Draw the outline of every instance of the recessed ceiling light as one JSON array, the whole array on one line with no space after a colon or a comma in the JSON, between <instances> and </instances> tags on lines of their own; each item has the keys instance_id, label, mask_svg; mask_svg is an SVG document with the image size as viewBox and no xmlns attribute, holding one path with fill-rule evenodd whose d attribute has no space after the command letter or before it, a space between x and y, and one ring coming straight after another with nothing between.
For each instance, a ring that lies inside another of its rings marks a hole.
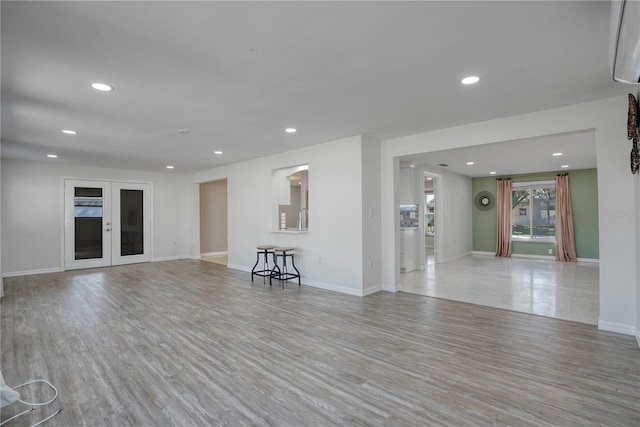
<instances>
[{"instance_id":1,"label":"recessed ceiling light","mask_svg":"<svg viewBox=\"0 0 640 427\"><path fill-rule=\"evenodd\" d=\"M55 154L47 154L47 157L50 158L56 158L59 157Z\"/></svg>"},{"instance_id":2,"label":"recessed ceiling light","mask_svg":"<svg viewBox=\"0 0 640 427\"><path fill-rule=\"evenodd\" d=\"M303 182L298 182L298 185L301 185L302 183Z\"/></svg>"},{"instance_id":3,"label":"recessed ceiling light","mask_svg":"<svg viewBox=\"0 0 640 427\"><path fill-rule=\"evenodd\" d=\"M494 171L489 172L490 175L494 175L497 173Z\"/></svg>"},{"instance_id":4,"label":"recessed ceiling light","mask_svg":"<svg viewBox=\"0 0 640 427\"><path fill-rule=\"evenodd\" d=\"M569 165L561 165L561 168L569 168Z\"/></svg>"},{"instance_id":5,"label":"recessed ceiling light","mask_svg":"<svg viewBox=\"0 0 640 427\"><path fill-rule=\"evenodd\" d=\"M285 132L290 133L296 133L297 131L297 129L295 128L287 128L286 127Z\"/></svg>"},{"instance_id":6,"label":"recessed ceiling light","mask_svg":"<svg viewBox=\"0 0 640 427\"><path fill-rule=\"evenodd\" d=\"M554 153L551 155L556 156L561 156L564 154L560 152L556 152L558 153Z\"/></svg>"},{"instance_id":7,"label":"recessed ceiling light","mask_svg":"<svg viewBox=\"0 0 640 427\"><path fill-rule=\"evenodd\" d=\"M180 129L179 128L178 133L185 134L189 134L190 132L190 130L186 129Z\"/></svg>"},{"instance_id":8,"label":"recessed ceiling light","mask_svg":"<svg viewBox=\"0 0 640 427\"><path fill-rule=\"evenodd\" d=\"M474 165L474 162L472 161L468 161L470 162L466 162L466 165Z\"/></svg>"},{"instance_id":9,"label":"recessed ceiling light","mask_svg":"<svg viewBox=\"0 0 640 427\"><path fill-rule=\"evenodd\" d=\"M463 78L461 81L462 84L469 85L477 83L480 79L479 77L475 76L470 76Z\"/></svg>"},{"instance_id":10,"label":"recessed ceiling light","mask_svg":"<svg viewBox=\"0 0 640 427\"><path fill-rule=\"evenodd\" d=\"M414 164L410 164L411 169L412 168L415 168L415 165Z\"/></svg>"},{"instance_id":11,"label":"recessed ceiling light","mask_svg":"<svg viewBox=\"0 0 640 427\"><path fill-rule=\"evenodd\" d=\"M443 167L448 167L448 164L441 163L439 164L437 165Z\"/></svg>"},{"instance_id":12,"label":"recessed ceiling light","mask_svg":"<svg viewBox=\"0 0 640 427\"><path fill-rule=\"evenodd\" d=\"M431 177L427 177L426 180L433 180L433 178Z\"/></svg>"},{"instance_id":13,"label":"recessed ceiling light","mask_svg":"<svg viewBox=\"0 0 640 427\"><path fill-rule=\"evenodd\" d=\"M213 154L219 155L223 154L223 152L218 150L213 152L215 153Z\"/></svg>"},{"instance_id":14,"label":"recessed ceiling light","mask_svg":"<svg viewBox=\"0 0 640 427\"><path fill-rule=\"evenodd\" d=\"M96 82L91 84L92 88L96 89L96 90L108 92L109 91L113 91L114 89L115 88L107 84L103 83Z\"/></svg>"},{"instance_id":15,"label":"recessed ceiling light","mask_svg":"<svg viewBox=\"0 0 640 427\"><path fill-rule=\"evenodd\" d=\"M62 133L72 135L76 135L77 133L78 132L74 130L64 129L63 128Z\"/></svg>"},{"instance_id":16,"label":"recessed ceiling light","mask_svg":"<svg viewBox=\"0 0 640 427\"><path fill-rule=\"evenodd\" d=\"M166 168L169 169L174 169L174 166L170 165L167 165Z\"/></svg>"}]
</instances>

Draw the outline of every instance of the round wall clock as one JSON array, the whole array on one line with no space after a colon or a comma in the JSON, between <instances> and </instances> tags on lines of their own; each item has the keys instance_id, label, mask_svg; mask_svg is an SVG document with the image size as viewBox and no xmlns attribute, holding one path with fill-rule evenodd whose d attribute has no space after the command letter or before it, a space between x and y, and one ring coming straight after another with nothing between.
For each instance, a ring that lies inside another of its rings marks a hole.
<instances>
[{"instance_id":1,"label":"round wall clock","mask_svg":"<svg viewBox=\"0 0 640 427\"><path fill-rule=\"evenodd\" d=\"M487 211L493 208L495 202L495 198L493 194L487 191L481 191L475 196L474 201L476 208L482 211Z\"/></svg>"}]
</instances>

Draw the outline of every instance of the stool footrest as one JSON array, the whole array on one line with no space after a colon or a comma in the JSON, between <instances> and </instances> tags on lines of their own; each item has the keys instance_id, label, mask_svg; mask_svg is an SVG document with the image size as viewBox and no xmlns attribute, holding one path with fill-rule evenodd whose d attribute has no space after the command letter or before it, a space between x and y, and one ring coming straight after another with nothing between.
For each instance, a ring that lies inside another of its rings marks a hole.
<instances>
[{"instance_id":1,"label":"stool footrest","mask_svg":"<svg viewBox=\"0 0 640 427\"><path fill-rule=\"evenodd\" d=\"M251 273L254 275L256 275L264 277L268 277L272 275L272 270L270 269L266 270L257 270Z\"/></svg>"},{"instance_id":2,"label":"stool footrest","mask_svg":"<svg viewBox=\"0 0 640 427\"><path fill-rule=\"evenodd\" d=\"M271 275L272 278L276 280L287 280L295 278L298 278L299 276L298 274L290 273L275 273Z\"/></svg>"}]
</instances>

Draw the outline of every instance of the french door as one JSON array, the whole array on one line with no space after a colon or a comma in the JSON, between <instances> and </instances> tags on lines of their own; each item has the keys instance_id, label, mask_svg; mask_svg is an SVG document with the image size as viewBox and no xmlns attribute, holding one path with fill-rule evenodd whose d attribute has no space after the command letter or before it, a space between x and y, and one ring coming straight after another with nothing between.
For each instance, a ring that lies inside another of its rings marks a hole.
<instances>
[{"instance_id":1,"label":"french door","mask_svg":"<svg viewBox=\"0 0 640 427\"><path fill-rule=\"evenodd\" d=\"M65 270L91 268L151 261L151 221L150 184L100 181L65 180Z\"/></svg>"}]
</instances>

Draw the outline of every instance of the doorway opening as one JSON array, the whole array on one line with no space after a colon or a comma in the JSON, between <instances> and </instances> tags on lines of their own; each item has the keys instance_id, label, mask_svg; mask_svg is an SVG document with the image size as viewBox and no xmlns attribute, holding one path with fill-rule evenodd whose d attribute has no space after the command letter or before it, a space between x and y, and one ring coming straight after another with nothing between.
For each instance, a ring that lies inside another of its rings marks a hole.
<instances>
[{"instance_id":1,"label":"doorway opening","mask_svg":"<svg viewBox=\"0 0 640 427\"><path fill-rule=\"evenodd\" d=\"M64 264L66 270L101 267L151 261L151 183L136 183L65 179L64 184L65 212L64 235Z\"/></svg>"},{"instance_id":2,"label":"doorway opening","mask_svg":"<svg viewBox=\"0 0 640 427\"><path fill-rule=\"evenodd\" d=\"M437 181L436 176L425 172L424 175L424 236L424 265L426 270L436 264L436 189Z\"/></svg>"},{"instance_id":3,"label":"doorway opening","mask_svg":"<svg viewBox=\"0 0 640 427\"><path fill-rule=\"evenodd\" d=\"M200 256L201 260L227 266L228 264L228 204L227 200L228 192L227 185L228 187L227 179L223 179L210 182L203 183L199 185L200 197Z\"/></svg>"}]
</instances>

